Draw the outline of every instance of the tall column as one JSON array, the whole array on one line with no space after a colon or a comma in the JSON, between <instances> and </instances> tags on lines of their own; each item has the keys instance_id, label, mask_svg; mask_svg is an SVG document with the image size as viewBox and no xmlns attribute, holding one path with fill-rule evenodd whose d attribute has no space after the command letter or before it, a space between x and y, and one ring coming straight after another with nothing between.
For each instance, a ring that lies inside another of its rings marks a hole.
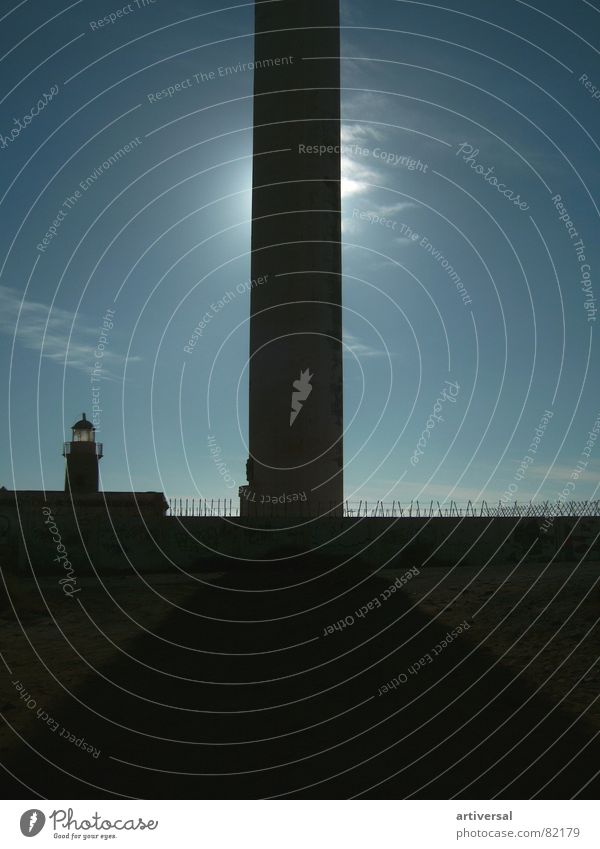
<instances>
[{"instance_id":1,"label":"tall column","mask_svg":"<svg viewBox=\"0 0 600 849\"><path fill-rule=\"evenodd\" d=\"M343 401L341 293L341 258L339 0L282 0L276 3L262 3L255 6L254 127L251 320L250 325L248 486L241 489L241 515L265 512L264 503L276 515L340 513L343 495Z\"/></svg>"}]
</instances>

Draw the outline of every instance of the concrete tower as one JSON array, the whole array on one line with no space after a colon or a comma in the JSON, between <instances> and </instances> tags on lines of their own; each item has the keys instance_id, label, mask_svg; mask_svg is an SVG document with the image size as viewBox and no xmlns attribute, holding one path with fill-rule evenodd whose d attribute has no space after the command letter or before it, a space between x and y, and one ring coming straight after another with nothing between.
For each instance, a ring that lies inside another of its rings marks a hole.
<instances>
[{"instance_id":1,"label":"concrete tower","mask_svg":"<svg viewBox=\"0 0 600 849\"><path fill-rule=\"evenodd\" d=\"M255 5L255 36L252 267L249 381L249 459L247 467L248 486L240 489L242 515L264 514L264 503L274 515L340 513L343 496L343 401L342 378L340 136L339 0L283 0Z\"/></svg>"},{"instance_id":2,"label":"concrete tower","mask_svg":"<svg viewBox=\"0 0 600 849\"><path fill-rule=\"evenodd\" d=\"M99 486L99 460L102 456L102 444L95 441L95 429L83 413L82 418L72 426L72 441L64 443L63 454L66 458L65 491L69 491L74 495L97 493Z\"/></svg>"}]
</instances>

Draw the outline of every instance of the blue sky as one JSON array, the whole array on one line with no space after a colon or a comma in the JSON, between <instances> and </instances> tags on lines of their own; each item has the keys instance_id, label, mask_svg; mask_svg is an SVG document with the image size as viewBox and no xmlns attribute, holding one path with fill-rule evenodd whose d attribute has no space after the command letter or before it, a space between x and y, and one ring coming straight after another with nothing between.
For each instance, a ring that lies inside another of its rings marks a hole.
<instances>
[{"instance_id":1,"label":"blue sky","mask_svg":"<svg viewBox=\"0 0 600 849\"><path fill-rule=\"evenodd\" d=\"M454 0L444 3L343 1L342 60L346 496L351 499L471 499L514 500L555 499L583 458L587 464L571 495L578 500L596 495L600 447L585 448L600 412L595 300L600 290L598 233L600 93L600 11L587 1L530 3ZM97 437L105 444L101 472L104 489L162 490L171 496L234 497L244 478L246 428L250 247L252 73L242 67L253 59L253 3L221 8L215 3L157 0L153 3L0 2L0 195L3 221L0 257L0 338L3 397L1 483L9 488L62 488L61 444L83 409L91 416L94 354L104 332ZM216 310L192 354L183 350L196 324L227 291L234 295ZM223 482L207 445L213 435L231 478ZM546 411L551 411L534 451L529 449ZM45 94L44 107L26 123L23 119ZM528 452L527 472L516 474ZM114 23L97 24L113 12ZM156 96L170 86L173 96Z\"/></svg>"}]
</instances>

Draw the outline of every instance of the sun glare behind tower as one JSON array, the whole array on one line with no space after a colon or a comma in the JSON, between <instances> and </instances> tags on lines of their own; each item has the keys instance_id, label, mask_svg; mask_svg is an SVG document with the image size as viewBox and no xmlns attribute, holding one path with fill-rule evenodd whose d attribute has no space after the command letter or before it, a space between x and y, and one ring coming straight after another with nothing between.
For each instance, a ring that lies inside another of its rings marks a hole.
<instances>
[{"instance_id":1,"label":"sun glare behind tower","mask_svg":"<svg viewBox=\"0 0 600 849\"><path fill-rule=\"evenodd\" d=\"M266 503L270 514L291 516L302 505L302 515L340 514L343 500L343 399L342 376L339 4L337 0L282 0L276 3L255 4L255 37L252 244L252 279L264 278L265 282L251 291L249 382L249 458L247 466L248 485L240 488L241 515L251 515Z\"/></svg>"}]
</instances>

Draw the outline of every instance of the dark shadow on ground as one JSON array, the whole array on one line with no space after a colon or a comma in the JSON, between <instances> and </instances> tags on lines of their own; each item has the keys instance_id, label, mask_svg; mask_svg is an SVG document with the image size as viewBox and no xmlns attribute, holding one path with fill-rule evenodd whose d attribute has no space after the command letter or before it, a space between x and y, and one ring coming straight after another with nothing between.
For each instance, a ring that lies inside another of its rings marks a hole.
<instances>
[{"instance_id":1,"label":"dark shadow on ground","mask_svg":"<svg viewBox=\"0 0 600 849\"><path fill-rule=\"evenodd\" d=\"M319 576L305 566L291 564L279 568L229 569L219 580L224 589L201 584L190 601L190 613L172 610L154 636L142 635L126 648L135 660L121 654L100 675L91 676L75 696L87 707L66 696L51 709L61 724L102 752L97 759L38 723L33 737L6 764L15 777L3 775L4 796L21 798L33 791L43 797L67 799L126 796L144 798L255 798L270 797L347 798L359 794L373 798L533 798L598 797L600 785L595 775L600 758L595 729L555 705L496 662L494 656L471 641L468 629L435 655L435 648L458 622L430 620L398 590L384 598L392 580L369 576L363 564ZM403 673L408 680L382 696L379 688ZM360 619L355 612L376 598L380 601ZM325 629L342 619L350 623L324 636ZM303 583L294 589L275 589L289 583ZM416 674L408 669L426 658ZM90 629L89 639L103 639Z\"/></svg>"}]
</instances>

